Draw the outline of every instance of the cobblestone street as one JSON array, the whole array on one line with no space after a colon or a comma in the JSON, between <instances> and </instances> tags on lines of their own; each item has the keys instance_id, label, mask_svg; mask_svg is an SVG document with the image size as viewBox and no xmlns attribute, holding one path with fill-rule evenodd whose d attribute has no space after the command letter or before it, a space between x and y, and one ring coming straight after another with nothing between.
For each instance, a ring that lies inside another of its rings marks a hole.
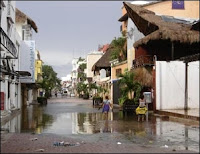
<instances>
[{"instance_id":1,"label":"cobblestone street","mask_svg":"<svg viewBox=\"0 0 200 154\"><path fill-rule=\"evenodd\" d=\"M172 122L156 118L157 121L154 125L155 117L150 116L148 121L142 123L138 123L134 115L128 115L124 117L121 113L118 108L114 108L114 113L109 113L109 119L105 120L101 112L98 108L93 108L92 104L92 100L87 100L72 98L62 97L58 98L53 98L49 100L47 106L43 106L33 105L29 106L24 110L18 116L25 113L30 113L25 115L29 117L21 119L21 130L14 130L10 129L8 134L5 130L1 135L1 153L28 153L33 152L56 153L148 153L183 153L198 152L198 136L197 138L192 135L188 136L184 132L182 127L186 126L190 134L198 133L199 129L198 124L190 121L184 124L184 125L179 122ZM56 146L54 142L63 142L68 144L64 145ZM176 129L177 129L184 134L177 134ZM50 119L47 121L39 121L39 119ZM8 121L9 122L13 123L13 119ZM6 122L4 122L4 126L6 126ZM160 128L162 124L164 128ZM30 119L27 122L26 119ZM185 141L185 135L187 137Z\"/></svg>"}]
</instances>

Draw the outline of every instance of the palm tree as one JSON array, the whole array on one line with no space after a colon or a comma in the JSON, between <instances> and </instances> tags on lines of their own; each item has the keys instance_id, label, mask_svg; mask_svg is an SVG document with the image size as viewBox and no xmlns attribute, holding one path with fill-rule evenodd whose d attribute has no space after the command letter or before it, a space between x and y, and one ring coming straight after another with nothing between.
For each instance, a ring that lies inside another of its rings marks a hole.
<instances>
[{"instance_id":1,"label":"palm tree","mask_svg":"<svg viewBox=\"0 0 200 154\"><path fill-rule=\"evenodd\" d=\"M123 95L121 96L126 98L128 96L131 98L129 99L134 99L134 101L135 103L139 103L138 102L142 88L141 84L136 80L135 81L135 76L134 72L128 72L127 68L124 73L125 74L120 74L120 78L119 83L122 94ZM134 94L134 98L133 97L133 92Z\"/></svg>"},{"instance_id":2,"label":"palm tree","mask_svg":"<svg viewBox=\"0 0 200 154\"><path fill-rule=\"evenodd\" d=\"M111 45L112 50L111 57L112 60L117 59L120 61L126 60L127 56L126 50L127 52L126 46L127 42L125 37L119 37L119 38L112 40Z\"/></svg>"}]
</instances>

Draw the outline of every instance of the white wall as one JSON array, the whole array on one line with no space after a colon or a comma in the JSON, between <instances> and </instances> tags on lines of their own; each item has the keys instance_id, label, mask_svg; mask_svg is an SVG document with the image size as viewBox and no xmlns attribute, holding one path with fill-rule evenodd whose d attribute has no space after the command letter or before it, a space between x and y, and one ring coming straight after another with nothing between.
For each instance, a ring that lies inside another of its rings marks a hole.
<instances>
[{"instance_id":1,"label":"white wall","mask_svg":"<svg viewBox=\"0 0 200 154\"><path fill-rule=\"evenodd\" d=\"M156 64L156 108L157 110L176 109L182 109L184 108L185 92L185 64L182 62L177 61L171 62L170 63L166 62L157 61Z\"/></svg>"},{"instance_id":2,"label":"white wall","mask_svg":"<svg viewBox=\"0 0 200 154\"><path fill-rule=\"evenodd\" d=\"M133 21L129 18L128 19L127 34L127 55L128 65L128 69L129 71L132 67L132 62L135 58L135 51L133 45L135 42L144 37L144 36L138 29L135 25Z\"/></svg>"},{"instance_id":3,"label":"white wall","mask_svg":"<svg viewBox=\"0 0 200 154\"><path fill-rule=\"evenodd\" d=\"M7 17L8 11L6 10L8 10L7 6L8 8L8 1L3 0L5 1L3 1L5 5L5 7L2 7L1 18L1 24L0 22L1 26L1 27L4 31L5 32L7 33Z\"/></svg>"},{"instance_id":4,"label":"white wall","mask_svg":"<svg viewBox=\"0 0 200 154\"><path fill-rule=\"evenodd\" d=\"M91 53L87 55L87 77L94 77L94 72L92 70L93 65L102 57L103 53L101 52L96 51L96 52Z\"/></svg>"},{"instance_id":5,"label":"white wall","mask_svg":"<svg viewBox=\"0 0 200 154\"><path fill-rule=\"evenodd\" d=\"M185 63L178 61L165 62L157 61L156 64L156 108L157 110L178 109L184 109L185 99ZM195 62L190 62L188 68L188 109L195 108L199 108L199 61Z\"/></svg>"},{"instance_id":6,"label":"white wall","mask_svg":"<svg viewBox=\"0 0 200 154\"><path fill-rule=\"evenodd\" d=\"M192 62L188 63L188 107L191 108L199 108L199 82L200 78L199 77L199 71L200 61L195 61L197 62Z\"/></svg>"},{"instance_id":7,"label":"white wall","mask_svg":"<svg viewBox=\"0 0 200 154\"><path fill-rule=\"evenodd\" d=\"M2 14L1 19L1 24L0 22L1 27L4 31L7 35L8 34L7 31L7 24L8 10L9 4L8 6L8 1L3 1L5 5L5 7L2 7L2 11L1 16ZM13 25L12 23L11 30L11 35L9 36L11 40L11 41L15 42L15 24L14 26L15 22L15 3L17 2L13 1L10 1L11 7L11 18L13 19L14 23Z\"/></svg>"}]
</instances>

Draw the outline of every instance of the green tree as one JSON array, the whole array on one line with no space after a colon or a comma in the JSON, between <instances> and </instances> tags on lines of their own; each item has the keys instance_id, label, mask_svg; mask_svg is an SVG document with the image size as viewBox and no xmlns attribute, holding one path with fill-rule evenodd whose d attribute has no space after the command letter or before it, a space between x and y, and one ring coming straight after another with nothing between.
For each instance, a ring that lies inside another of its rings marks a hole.
<instances>
[{"instance_id":1,"label":"green tree","mask_svg":"<svg viewBox=\"0 0 200 154\"><path fill-rule=\"evenodd\" d=\"M112 40L111 45L112 50L111 57L110 56L111 60L118 59L119 61L123 61L127 59L127 55L126 42L127 44L126 39L126 37L119 37L116 39Z\"/></svg>"},{"instance_id":2,"label":"green tree","mask_svg":"<svg viewBox=\"0 0 200 154\"><path fill-rule=\"evenodd\" d=\"M128 98L126 97L130 96L130 99L133 99L133 91L134 93L134 102L137 103L138 103L140 95L141 89L142 91L142 87L141 85L138 81L134 79L135 77L135 76L134 72L130 72L126 69L124 73L125 74L120 74L120 78L119 83L122 94L123 99L124 98Z\"/></svg>"},{"instance_id":3,"label":"green tree","mask_svg":"<svg viewBox=\"0 0 200 154\"><path fill-rule=\"evenodd\" d=\"M79 57L78 61L77 62L77 63L81 61L84 61L86 59Z\"/></svg>"},{"instance_id":4,"label":"green tree","mask_svg":"<svg viewBox=\"0 0 200 154\"><path fill-rule=\"evenodd\" d=\"M85 94L89 93L88 92L88 85L82 82L79 82L77 85L76 89L79 95L83 92Z\"/></svg>"},{"instance_id":5,"label":"green tree","mask_svg":"<svg viewBox=\"0 0 200 154\"><path fill-rule=\"evenodd\" d=\"M97 85L94 83L89 83L89 91L92 91L92 89L97 89Z\"/></svg>"},{"instance_id":6,"label":"green tree","mask_svg":"<svg viewBox=\"0 0 200 154\"><path fill-rule=\"evenodd\" d=\"M86 73L85 75L84 71L86 68L86 64L84 63L80 65L78 69L78 77L80 80L81 81L85 81L86 79Z\"/></svg>"},{"instance_id":7,"label":"green tree","mask_svg":"<svg viewBox=\"0 0 200 154\"><path fill-rule=\"evenodd\" d=\"M86 68L86 63L84 63L79 66L79 71L84 72L84 71Z\"/></svg>"},{"instance_id":8,"label":"green tree","mask_svg":"<svg viewBox=\"0 0 200 154\"><path fill-rule=\"evenodd\" d=\"M58 77L57 79L57 73L53 70L52 66L47 65L43 65L42 69L43 71L42 78L43 76L43 81L42 81L39 83L42 89L43 88L45 91L45 95L48 99L51 95L51 92L53 88L54 88L60 89L61 87L61 81Z\"/></svg>"}]
</instances>

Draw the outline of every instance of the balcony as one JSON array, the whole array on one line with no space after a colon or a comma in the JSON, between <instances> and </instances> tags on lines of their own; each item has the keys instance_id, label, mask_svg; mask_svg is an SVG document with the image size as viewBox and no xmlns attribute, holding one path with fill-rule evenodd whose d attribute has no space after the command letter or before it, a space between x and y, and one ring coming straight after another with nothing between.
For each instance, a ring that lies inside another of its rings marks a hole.
<instances>
[{"instance_id":1,"label":"balcony","mask_svg":"<svg viewBox=\"0 0 200 154\"><path fill-rule=\"evenodd\" d=\"M134 60L133 59L133 63L132 67L135 68L147 66L153 66L154 64L154 60L155 62L154 57L155 56L149 55L144 55L146 56L141 56L137 58Z\"/></svg>"},{"instance_id":2,"label":"balcony","mask_svg":"<svg viewBox=\"0 0 200 154\"><path fill-rule=\"evenodd\" d=\"M12 54L14 60L15 59L17 58L17 50L14 44L3 30L0 26L0 31L1 45L5 48L6 48L9 53Z\"/></svg>"},{"instance_id":3,"label":"balcony","mask_svg":"<svg viewBox=\"0 0 200 154\"><path fill-rule=\"evenodd\" d=\"M95 75L93 78L94 81L99 82L100 80L100 75Z\"/></svg>"}]
</instances>

